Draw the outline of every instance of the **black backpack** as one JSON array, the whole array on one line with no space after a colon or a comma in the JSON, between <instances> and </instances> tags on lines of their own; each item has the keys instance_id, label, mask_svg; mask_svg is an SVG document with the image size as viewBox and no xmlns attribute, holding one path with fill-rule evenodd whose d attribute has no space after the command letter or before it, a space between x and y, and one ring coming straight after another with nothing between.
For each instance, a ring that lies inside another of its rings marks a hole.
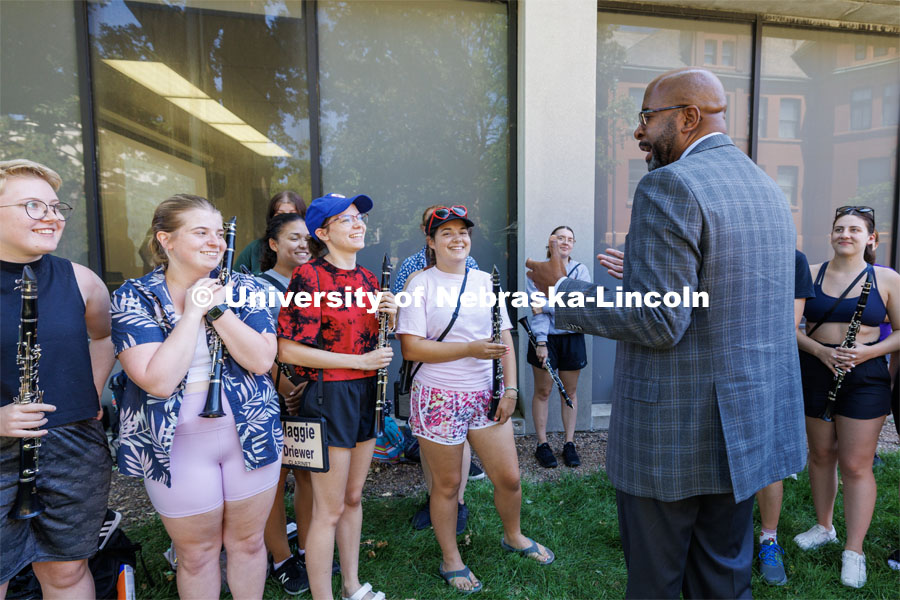
<instances>
[{"instance_id":1,"label":"black backpack","mask_svg":"<svg viewBox=\"0 0 900 600\"><path fill-rule=\"evenodd\" d=\"M136 565L136 557L142 545L133 543L121 529L116 529L111 533L107 542L103 549L98 551L96 555L89 560L89 567L94 580L96 597L100 600L117 600L117 584L120 567L127 564L134 569ZM10 599L38 599L42 597L40 585L30 565L17 574L9 583L6 597ZM145 565L144 567L145 574L149 574Z\"/></svg>"}]
</instances>

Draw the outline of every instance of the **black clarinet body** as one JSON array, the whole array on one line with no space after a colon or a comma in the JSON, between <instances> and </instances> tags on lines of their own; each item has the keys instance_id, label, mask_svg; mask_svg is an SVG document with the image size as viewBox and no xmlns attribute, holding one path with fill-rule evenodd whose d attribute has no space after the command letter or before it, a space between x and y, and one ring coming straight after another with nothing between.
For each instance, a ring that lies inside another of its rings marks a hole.
<instances>
[{"instance_id":1,"label":"black clarinet body","mask_svg":"<svg viewBox=\"0 0 900 600\"><path fill-rule=\"evenodd\" d=\"M385 407L388 384L388 368L384 367L377 370L377 379L375 413L375 437L380 437L384 435L385 415ZM389 314L379 313L379 323L378 348L385 348L388 343L388 336ZM389 292L392 266L387 255L385 253L382 265L381 292Z\"/></svg>"},{"instance_id":2,"label":"black clarinet body","mask_svg":"<svg viewBox=\"0 0 900 600\"><path fill-rule=\"evenodd\" d=\"M225 416L221 401L222 381L222 370L224 362L224 346L220 337L213 328L214 343L211 352L211 365L210 378L206 402L203 410L198 416L206 418L217 418ZM233 264L236 226L236 215L224 224L226 247L220 267L218 281L220 285L224 286L230 281Z\"/></svg>"},{"instance_id":3,"label":"black clarinet body","mask_svg":"<svg viewBox=\"0 0 900 600\"><path fill-rule=\"evenodd\" d=\"M30 266L24 266L21 282L21 298L22 302L16 360L20 371L19 393L14 402L20 404L42 402L43 393L38 387L38 365L41 353L40 347L37 343L37 297L38 293L36 277ZM36 479L39 472L38 461L38 454L41 443L40 438L21 438L19 442L19 477L16 498L9 516L17 520L24 520L32 518L44 512L45 507L37 493Z\"/></svg>"},{"instance_id":4,"label":"black clarinet body","mask_svg":"<svg viewBox=\"0 0 900 600\"><path fill-rule=\"evenodd\" d=\"M860 328L862 317L868 297L872 287L872 282L870 277L864 282L855 311L851 318L845 338L840 347L845 348L852 347L855 343L856 337ZM833 421L833 416L837 403L837 395L846 374L842 369L836 367L836 373L833 380L831 388L828 393L824 410L820 417L824 421L829 422Z\"/></svg>"},{"instance_id":5,"label":"black clarinet body","mask_svg":"<svg viewBox=\"0 0 900 600\"><path fill-rule=\"evenodd\" d=\"M502 343L501 334L500 281L499 272L495 264L491 274L492 286L495 302L492 308L492 341L495 343ZM504 374L501 359L494 359L492 362L492 398L488 418L494 420L503 392L503 388Z\"/></svg>"},{"instance_id":6,"label":"black clarinet body","mask_svg":"<svg viewBox=\"0 0 900 600\"><path fill-rule=\"evenodd\" d=\"M574 408L573 402L567 393L556 369L549 364L549 358L543 362L544 369L548 372L557 387L560 394L569 408ZM518 321L525 330L530 343L537 352L537 340L525 316Z\"/></svg>"}]
</instances>

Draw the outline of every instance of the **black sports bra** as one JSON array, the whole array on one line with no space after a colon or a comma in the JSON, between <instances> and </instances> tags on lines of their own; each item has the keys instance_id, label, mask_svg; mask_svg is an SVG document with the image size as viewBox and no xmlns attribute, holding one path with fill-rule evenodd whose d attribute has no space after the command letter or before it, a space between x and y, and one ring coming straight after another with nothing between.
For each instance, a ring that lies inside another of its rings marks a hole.
<instances>
[{"instance_id":1,"label":"black sports bra","mask_svg":"<svg viewBox=\"0 0 900 600\"><path fill-rule=\"evenodd\" d=\"M805 306L804 315L810 323L819 323L834 304L837 298L823 294L821 285L828 265L826 261L820 269L814 284L815 297L807 300ZM884 320L887 314L886 308L880 295L875 277L874 267L870 265L865 268L872 271L873 287L869 295L862 317L862 324L875 327L880 325ZM825 322L849 323L858 303L858 296L852 298L848 297L840 301Z\"/></svg>"}]
</instances>

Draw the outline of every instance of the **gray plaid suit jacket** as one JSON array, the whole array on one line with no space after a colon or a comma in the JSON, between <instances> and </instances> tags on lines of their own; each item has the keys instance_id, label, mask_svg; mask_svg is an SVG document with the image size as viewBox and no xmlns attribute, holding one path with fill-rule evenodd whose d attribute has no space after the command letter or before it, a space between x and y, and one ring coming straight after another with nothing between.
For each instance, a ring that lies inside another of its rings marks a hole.
<instances>
[{"instance_id":1,"label":"gray plaid suit jacket","mask_svg":"<svg viewBox=\"0 0 900 600\"><path fill-rule=\"evenodd\" d=\"M556 308L556 326L618 340L606 469L614 487L632 495L672 501L702 494L732 493L740 502L767 485L803 469L807 457L798 354L793 316L796 233L790 209L780 188L724 135L716 135L702 141L687 157L644 175L635 193L631 223L626 241L623 291L707 291L709 308L618 308L614 307ZM582 291L594 296L591 284L565 279L556 289L566 292ZM611 290L606 290L606 301L613 300Z\"/></svg>"}]
</instances>

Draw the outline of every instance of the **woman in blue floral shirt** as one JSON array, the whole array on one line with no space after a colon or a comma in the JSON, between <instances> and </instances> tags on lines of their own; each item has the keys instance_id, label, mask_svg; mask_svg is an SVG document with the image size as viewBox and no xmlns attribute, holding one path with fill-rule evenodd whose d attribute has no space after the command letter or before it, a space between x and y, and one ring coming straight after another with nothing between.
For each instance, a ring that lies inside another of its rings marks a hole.
<instances>
[{"instance_id":1,"label":"woman in blue floral shirt","mask_svg":"<svg viewBox=\"0 0 900 600\"><path fill-rule=\"evenodd\" d=\"M266 571L266 551L262 540L265 521L271 507L280 470L282 438L278 404L268 372L277 352L273 321L265 306L230 309L225 303L226 289L217 283L217 267L225 249L222 216L208 200L197 196L176 195L159 204L153 218L151 247L157 267L146 276L126 281L114 294L112 306L113 340L118 358L131 381L146 393L125 395L121 407L119 467L124 474L144 478L146 489L172 540L179 560L177 584L181 598L218 598L220 589L219 554L223 543L228 554L227 581L234 597L262 598ZM213 332L218 333L225 347L222 382L224 418L198 418L206 400L211 361L209 347ZM243 287L249 292L261 290L253 277L237 274L232 277L235 297Z\"/></svg>"}]
</instances>

